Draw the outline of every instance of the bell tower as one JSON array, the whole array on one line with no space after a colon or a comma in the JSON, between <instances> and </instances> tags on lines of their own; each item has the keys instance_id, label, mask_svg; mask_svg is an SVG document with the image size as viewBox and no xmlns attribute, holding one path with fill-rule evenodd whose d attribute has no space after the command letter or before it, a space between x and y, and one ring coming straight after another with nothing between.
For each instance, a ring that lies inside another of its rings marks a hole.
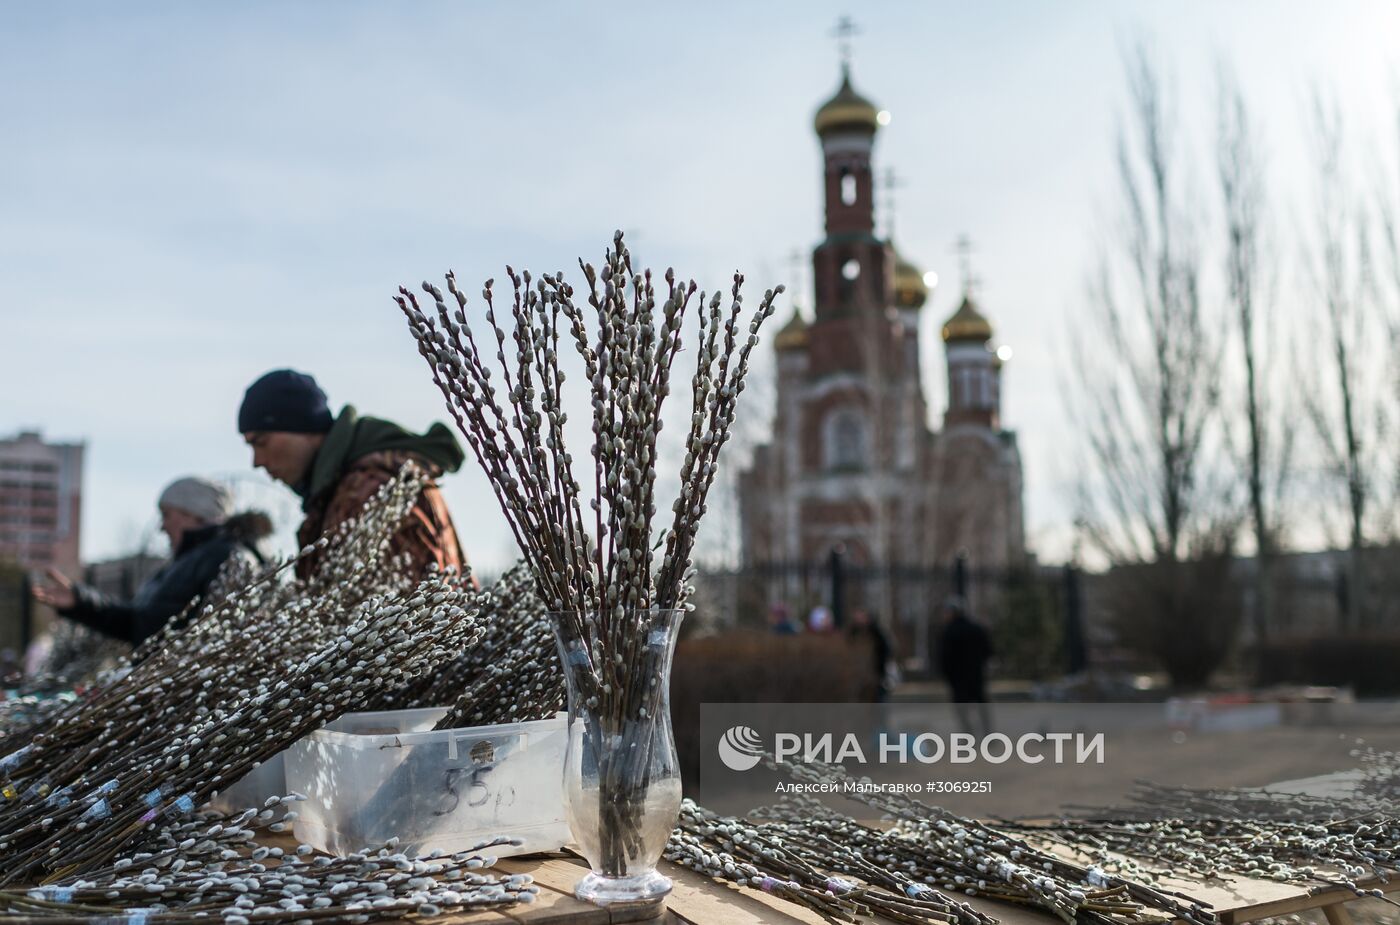
<instances>
[{"instance_id":1,"label":"bell tower","mask_svg":"<svg viewBox=\"0 0 1400 925\"><path fill-rule=\"evenodd\" d=\"M981 312L973 297L974 280L970 257L971 245L965 235L958 242L963 274L963 295L957 310L945 322L941 332L947 351L948 404L945 420L947 426L969 424L992 430L1000 430L1000 359L989 347L994 333L991 324Z\"/></svg>"},{"instance_id":2,"label":"bell tower","mask_svg":"<svg viewBox=\"0 0 1400 925\"><path fill-rule=\"evenodd\" d=\"M854 89L851 78L849 39L856 27L844 18L836 29L842 44L841 82L837 92L816 111L813 124L821 143L826 237L813 253L816 318L820 320L854 316L860 310L879 310L889 303L893 263L886 245L875 235L875 188L872 154L876 133L888 120L888 115Z\"/></svg>"}]
</instances>

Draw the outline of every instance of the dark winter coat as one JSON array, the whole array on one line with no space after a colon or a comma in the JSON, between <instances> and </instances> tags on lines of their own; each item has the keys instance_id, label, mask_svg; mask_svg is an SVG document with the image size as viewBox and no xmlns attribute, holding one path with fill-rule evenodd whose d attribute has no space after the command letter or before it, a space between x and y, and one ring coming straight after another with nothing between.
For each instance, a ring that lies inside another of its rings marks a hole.
<instances>
[{"instance_id":1,"label":"dark winter coat","mask_svg":"<svg viewBox=\"0 0 1400 925\"><path fill-rule=\"evenodd\" d=\"M295 490L302 496L305 518L297 533L302 548L333 532L346 521L357 518L368 501L411 460L422 466L431 479L459 469L465 455L451 432L442 423L434 423L425 434L414 434L391 422L371 417L359 417L353 407L347 405L340 413L314 459L307 480ZM437 484L429 480L403 525L390 540L390 552L407 557L412 578L423 578L430 566L461 571L467 564L454 525ZM319 556L304 557L296 567L299 577L310 577L319 565Z\"/></svg>"},{"instance_id":2,"label":"dark winter coat","mask_svg":"<svg viewBox=\"0 0 1400 925\"><path fill-rule=\"evenodd\" d=\"M892 647L889 636L879 623L872 620L864 625L853 625L847 631L848 638L858 645L862 644L870 646L868 655L870 659L866 687L870 693L865 699L870 700L883 700L888 691L886 687L886 675L892 656Z\"/></svg>"},{"instance_id":3,"label":"dark winter coat","mask_svg":"<svg viewBox=\"0 0 1400 925\"><path fill-rule=\"evenodd\" d=\"M942 674L949 683L955 702L982 702L986 701L985 680L986 664L994 654L990 636L984 628L965 616L960 615L947 622L938 639L938 663Z\"/></svg>"},{"instance_id":4,"label":"dark winter coat","mask_svg":"<svg viewBox=\"0 0 1400 925\"><path fill-rule=\"evenodd\" d=\"M110 637L138 645L184 612L188 606L204 595L226 561L235 556L256 562L263 561L256 543L271 532L271 524L265 514L251 512L233 516L223 524L186 531L170 561L142 584L131 601L124 602L82 584L74 585L76 601L72 607L59 610L60 614ZM189 610L187 616L197 612L197 607Z\"/></svg>"}]
</instances>

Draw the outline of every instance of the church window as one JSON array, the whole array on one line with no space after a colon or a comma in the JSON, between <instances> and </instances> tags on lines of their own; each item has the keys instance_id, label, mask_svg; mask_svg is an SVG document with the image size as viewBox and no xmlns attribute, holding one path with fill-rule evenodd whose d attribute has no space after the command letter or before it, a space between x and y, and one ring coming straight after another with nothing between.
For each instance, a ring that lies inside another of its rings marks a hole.
<instances>
[{"instance_id":1,"label":"church window","mask_svg":"<svg viewBox=\"0 0 1400 925\"><path fill-rule=\"evenodd\" d=\"M865 468L868 449L866 422L864 415L855 408L843 408L834 412L827 418L825 440L825 461L827 469L842 470L857 470Z\"/></svg>"},{"instance_id":2,"label":"church window","mask_svg":"<svg viewBox=\"0 0 1400 925\"><path fill-rule=\"evenodd\" d=\"M850 173L843 171L841 178L840 190L842 203L847 206L855 205L857 200L857 184L856 177Z\"/></svg>"},{"instance_id":3,"label":"church window","mask_svg":"<svg viewBox=\"0 0 1400 925\"><path fill-rule=\"evenodd\" d=\"M906 421L896 428L896 467L903 471L907 471L913 467L915 459L915 430L910 422Z\"/></svg>"}]
</instances>

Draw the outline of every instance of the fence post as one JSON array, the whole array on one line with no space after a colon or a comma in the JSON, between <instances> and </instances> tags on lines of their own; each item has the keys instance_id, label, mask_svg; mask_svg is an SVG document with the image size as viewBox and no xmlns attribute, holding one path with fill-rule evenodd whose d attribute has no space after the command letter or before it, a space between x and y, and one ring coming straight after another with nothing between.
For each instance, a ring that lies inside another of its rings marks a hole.
<instances>
[{"instance_id":1,"label":"fence post","mask_svg":"<svg viewBox=\"0 0 1400 925\"><path fill-rule=\"evenodd\" d=\"M834 547L829 554L829 559L833 624L837 628L843 628L845 624L845 577L844 556L840 547Z\"/></svg>"},{"instance_id":2,"label":"fence post","mask_svg":"<svg viewBox=\"0 0 1400 925\"><path fill-rule=\"evenodd\" d=\"M1335 595L1338 611L1338 624L1343 635L1355 629L1351 626L1350 613L1350 562L1348 565L1338 570L1336 576Z\"/></svg>"},{"instance_id":3,"label":"fence post","mask_svg":"<svg viewBox=\"0 0 1400 925\"><path fill-rule=\"evenodd\" d=\"M965 601L969 601L968 590L968 557L966 551L960 551L955 558L953 573L953 579L954 593Z\"/></svg>"},{"instance_id":4,"label":"fence post","mask_svg":"<svg viewBox=\"0 0 1400 925\"><path fill-rule=\"evenodd\" d=\"M1082 608L1079 573L1074 565L1066 565L1063 574L1064 585L1066 662L1067 672L1072 675L1084 671L1088 666L1088 661L1083 629Z\"/></svg>"},{"instance_id":5,"label":"fence post","mask_svg":"<svg viewBox=\"0 0 1400 925\"><path fill-rule=\"evenodd\" d=\"M18 608L20 619L20 654L21 664L32 640L32 629L33 607L32 585L29 571L25 569L22 574L20 585L20 596L18 604Z\"/></svg>"}]
</instances>

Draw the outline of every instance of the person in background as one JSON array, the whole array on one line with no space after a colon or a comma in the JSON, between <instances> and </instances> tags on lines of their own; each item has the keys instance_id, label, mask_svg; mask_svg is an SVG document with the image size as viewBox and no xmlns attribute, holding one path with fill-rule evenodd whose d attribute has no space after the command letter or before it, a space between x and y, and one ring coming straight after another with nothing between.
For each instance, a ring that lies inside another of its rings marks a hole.
<instances>
[{"instance_id":1,"label":"person in background","mask_svg":"<svg viewBox=\"0 0 1400 925\"><path fill-rule=\"evenodd\" d=\"M32 594L37 601L54 608L59 615L77 622L108 636L137 646L175 620L178 627L197 611L196 606L229 558L240 557L254 563L264 560L257 543L273 531L269 518L260 512L232 513L232 499L226 488L201 478L185 477L173 482L161 493L158 504L162 529L170 542L171 560L141 585L131 601L122 601L76 582L57 569L48 569L48 583L36 583Z\"/></svg>"},{"instance_id":2,"label":"person in background","mask_svg":"<svg viewBox=\"0 0 1400 925\"><path fill-rule=\"evenodd\" d=\"M864 645L869 648L868 663L868 683L866 700L878 703L887 702L890 691L890 679L893 674L893 648L886 630L864 609L856 609L852 614L850 624L846 630L847 638L857 645Z\"/></svg>"},{"instance_id":3,"label":"person in background","mask_svg":"<svg viewBox=\"0 0 1400 925\"><path fill-rule=\"evenodd\" d=\"M821 634L835 631L834 617L830 608L820 604L813 607L808 617L808 632Z\"/></svg>"},{"instance_id":4,"label":"person in background","mask_svg":"<svg viewBox=\"0 0 1400 925\"><path fill-rule=\"evenodd\" d=\"M966 601L958 596L951 596L943 604L944 627L938 637L936 657L930 663L938 665L949 686L959 723L963 731L982 737L990 731L990 712L986 690L986 666L994 653L990 637L986 630L970 618Z\"/></svg>"},{"instance_id":5,"label":"person in background","mask_svg":"<svg viewBox=\"0 0 1400 925\"><path fill-rule=\"evenodd\" d=\"M786 636L799 634L801 629L792 619L788 608L786 604L780 602L772 605L769 610L768 619L770 631L774 634Z\"/></svg>"},{"instance_id":6,"label":"person in background","mask_svg":"<svg viewBox=\"0 0 1400 925\"><path fill-rule=\"evenodd\" d=\"M301 547L308 546L360 514L366 503L412 459L427 472L429 479L407 519L390 540L391 553L407 557L410 578L424 578L431 568L463 570L467 564L450 514L435 479L459 469L465 456L455 437L443 423L435 423L423 434L414 434L387 420L360 416L350 404L332 417L326 396L312 376L285 368L266 373L247 389L238 414L238 429L253 452L252 465L291 488L302 500L304 518L296 536ZM310 555L297 563L297 573L302 579L314 574L319 559Z\"/></svg>"}]
</instances>

